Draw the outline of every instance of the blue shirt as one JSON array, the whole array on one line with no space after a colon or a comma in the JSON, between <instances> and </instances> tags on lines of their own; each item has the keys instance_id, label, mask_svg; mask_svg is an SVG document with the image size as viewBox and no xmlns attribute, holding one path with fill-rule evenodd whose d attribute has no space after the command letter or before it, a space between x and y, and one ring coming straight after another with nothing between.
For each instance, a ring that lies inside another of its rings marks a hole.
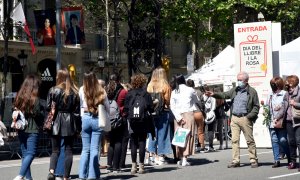
<instances>
[{"instance_id":1,"label":"blue shirt","mask_svg":"<svg viewBox=\"0 0 300 180\"><path fill-rule=\"evenodd\" d=\"M244 89L240 89L237 93L235 98L234 99L232 113L235 114L247 114L247 103L248 97L247 92L245 87Z\"/></svg>"}]
</instances>

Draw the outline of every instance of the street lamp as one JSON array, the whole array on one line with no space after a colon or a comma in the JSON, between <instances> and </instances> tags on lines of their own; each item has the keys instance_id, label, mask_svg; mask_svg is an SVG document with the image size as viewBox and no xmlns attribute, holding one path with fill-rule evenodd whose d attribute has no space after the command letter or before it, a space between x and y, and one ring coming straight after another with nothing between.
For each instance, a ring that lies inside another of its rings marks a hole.
<instances>
[{"instance_id":1,"label":"street lamp","mask_svg":"<svg viewBox=\"0 0 300 180\"><path fill-rule=\"evenodd\" d=\"M98 65L100 68L104 68L105 66L105 58L101 55L99 56L98 57L98 62L97 60Z\"/></svg>"},{"instance_id":2,"label":"street lamp","mask_svg":"<svg viewBox=\"0 0 300 180\"><path fill-rule=\"evenodd\" d=\"M21 54L18 55L19 61L20 59L20 64L22 68L23 72L24 70L24 69L27 64L27 59L28 55L24 53L24 50L21 50Z\"/></svg>"},{"instance_id":3,"label":"street lamp","mask_svg":"<svg viewBox=\"0 0 300 180\"><path fill-rule=\"evenodd\" d=\"M99 57L98 55L97 62L99 69L100 67L101 78L103 78L103 70L105 66L105 59L101 54Z\"/></svg>"}]
</instances>

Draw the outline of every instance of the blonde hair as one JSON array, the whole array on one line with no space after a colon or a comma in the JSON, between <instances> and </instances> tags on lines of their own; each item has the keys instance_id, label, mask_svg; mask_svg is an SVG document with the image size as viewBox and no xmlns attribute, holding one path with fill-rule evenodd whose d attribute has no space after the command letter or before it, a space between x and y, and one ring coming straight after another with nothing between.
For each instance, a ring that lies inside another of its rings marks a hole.
<instances>
[{"instance_id":1,"label":"blonde hair","mask_svg":"<svg viewBox=\"0 0 300 180\"><path fill-rule=\"evenodd\" d=\"M166 86L169 86L165 69L161 67L157 67L159 68L154 69L152 73L151 79L147 87L147 91L151 93L154 92L163 92Z\"/></svg>"}]
</instances>

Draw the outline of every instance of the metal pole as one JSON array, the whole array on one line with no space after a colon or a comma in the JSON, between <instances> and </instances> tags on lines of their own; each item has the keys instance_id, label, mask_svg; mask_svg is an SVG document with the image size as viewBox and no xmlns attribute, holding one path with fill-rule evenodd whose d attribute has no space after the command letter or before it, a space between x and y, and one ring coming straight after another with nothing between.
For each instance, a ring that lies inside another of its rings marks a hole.
<instances>
[{"instance_id":1,"label":"metal pole","mask_svg":"<svg viewBox=\"0 0 300 180\"><path fill-rule=\"evenodd\" d=\"M56 70L59 71L57 70L61 69L61 32L60 34L61 28L61 2L60 0L56 0Z\"/></svg>"},{"instance_id":2,"label":"metal pole","mask_svg":"<svg viewBox=\"0 0 300 180\"><path fill-rule=\"evenodd\" d=\"M5 109L5 103L6 89L8 66L8 4L7 0L4 0L3 4L4 6L4 16L3 29L2 33L4 40L4 52L3 69L3 82L1 86L2 86L2 91L3 91L1 95L1 112L0 112L2 120L3 120L4 113Z\"/></svg>"}]
</instances>

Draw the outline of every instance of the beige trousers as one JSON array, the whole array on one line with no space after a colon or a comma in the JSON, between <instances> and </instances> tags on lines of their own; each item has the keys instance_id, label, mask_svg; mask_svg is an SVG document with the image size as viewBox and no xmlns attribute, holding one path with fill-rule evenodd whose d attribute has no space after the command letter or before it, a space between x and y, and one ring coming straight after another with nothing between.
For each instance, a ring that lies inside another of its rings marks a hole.
<instances>
[{"instance_id":1,"label":"beige trousers","mask_svg":"<svg viewBox=\"0 0 300 180\"><path fill-rule=\"evenodd\" d=\"M240 135L241 131L242 131L245 137L248 148L250 162L256 162L257 160L257 155L256 146L253 135L253 122L245 117L237 117L233 115L232 114L231 122L230 127L231 125L232 137L232 162L237 163L241 162L240 161Z\"/></svg>"}]
</instances>

